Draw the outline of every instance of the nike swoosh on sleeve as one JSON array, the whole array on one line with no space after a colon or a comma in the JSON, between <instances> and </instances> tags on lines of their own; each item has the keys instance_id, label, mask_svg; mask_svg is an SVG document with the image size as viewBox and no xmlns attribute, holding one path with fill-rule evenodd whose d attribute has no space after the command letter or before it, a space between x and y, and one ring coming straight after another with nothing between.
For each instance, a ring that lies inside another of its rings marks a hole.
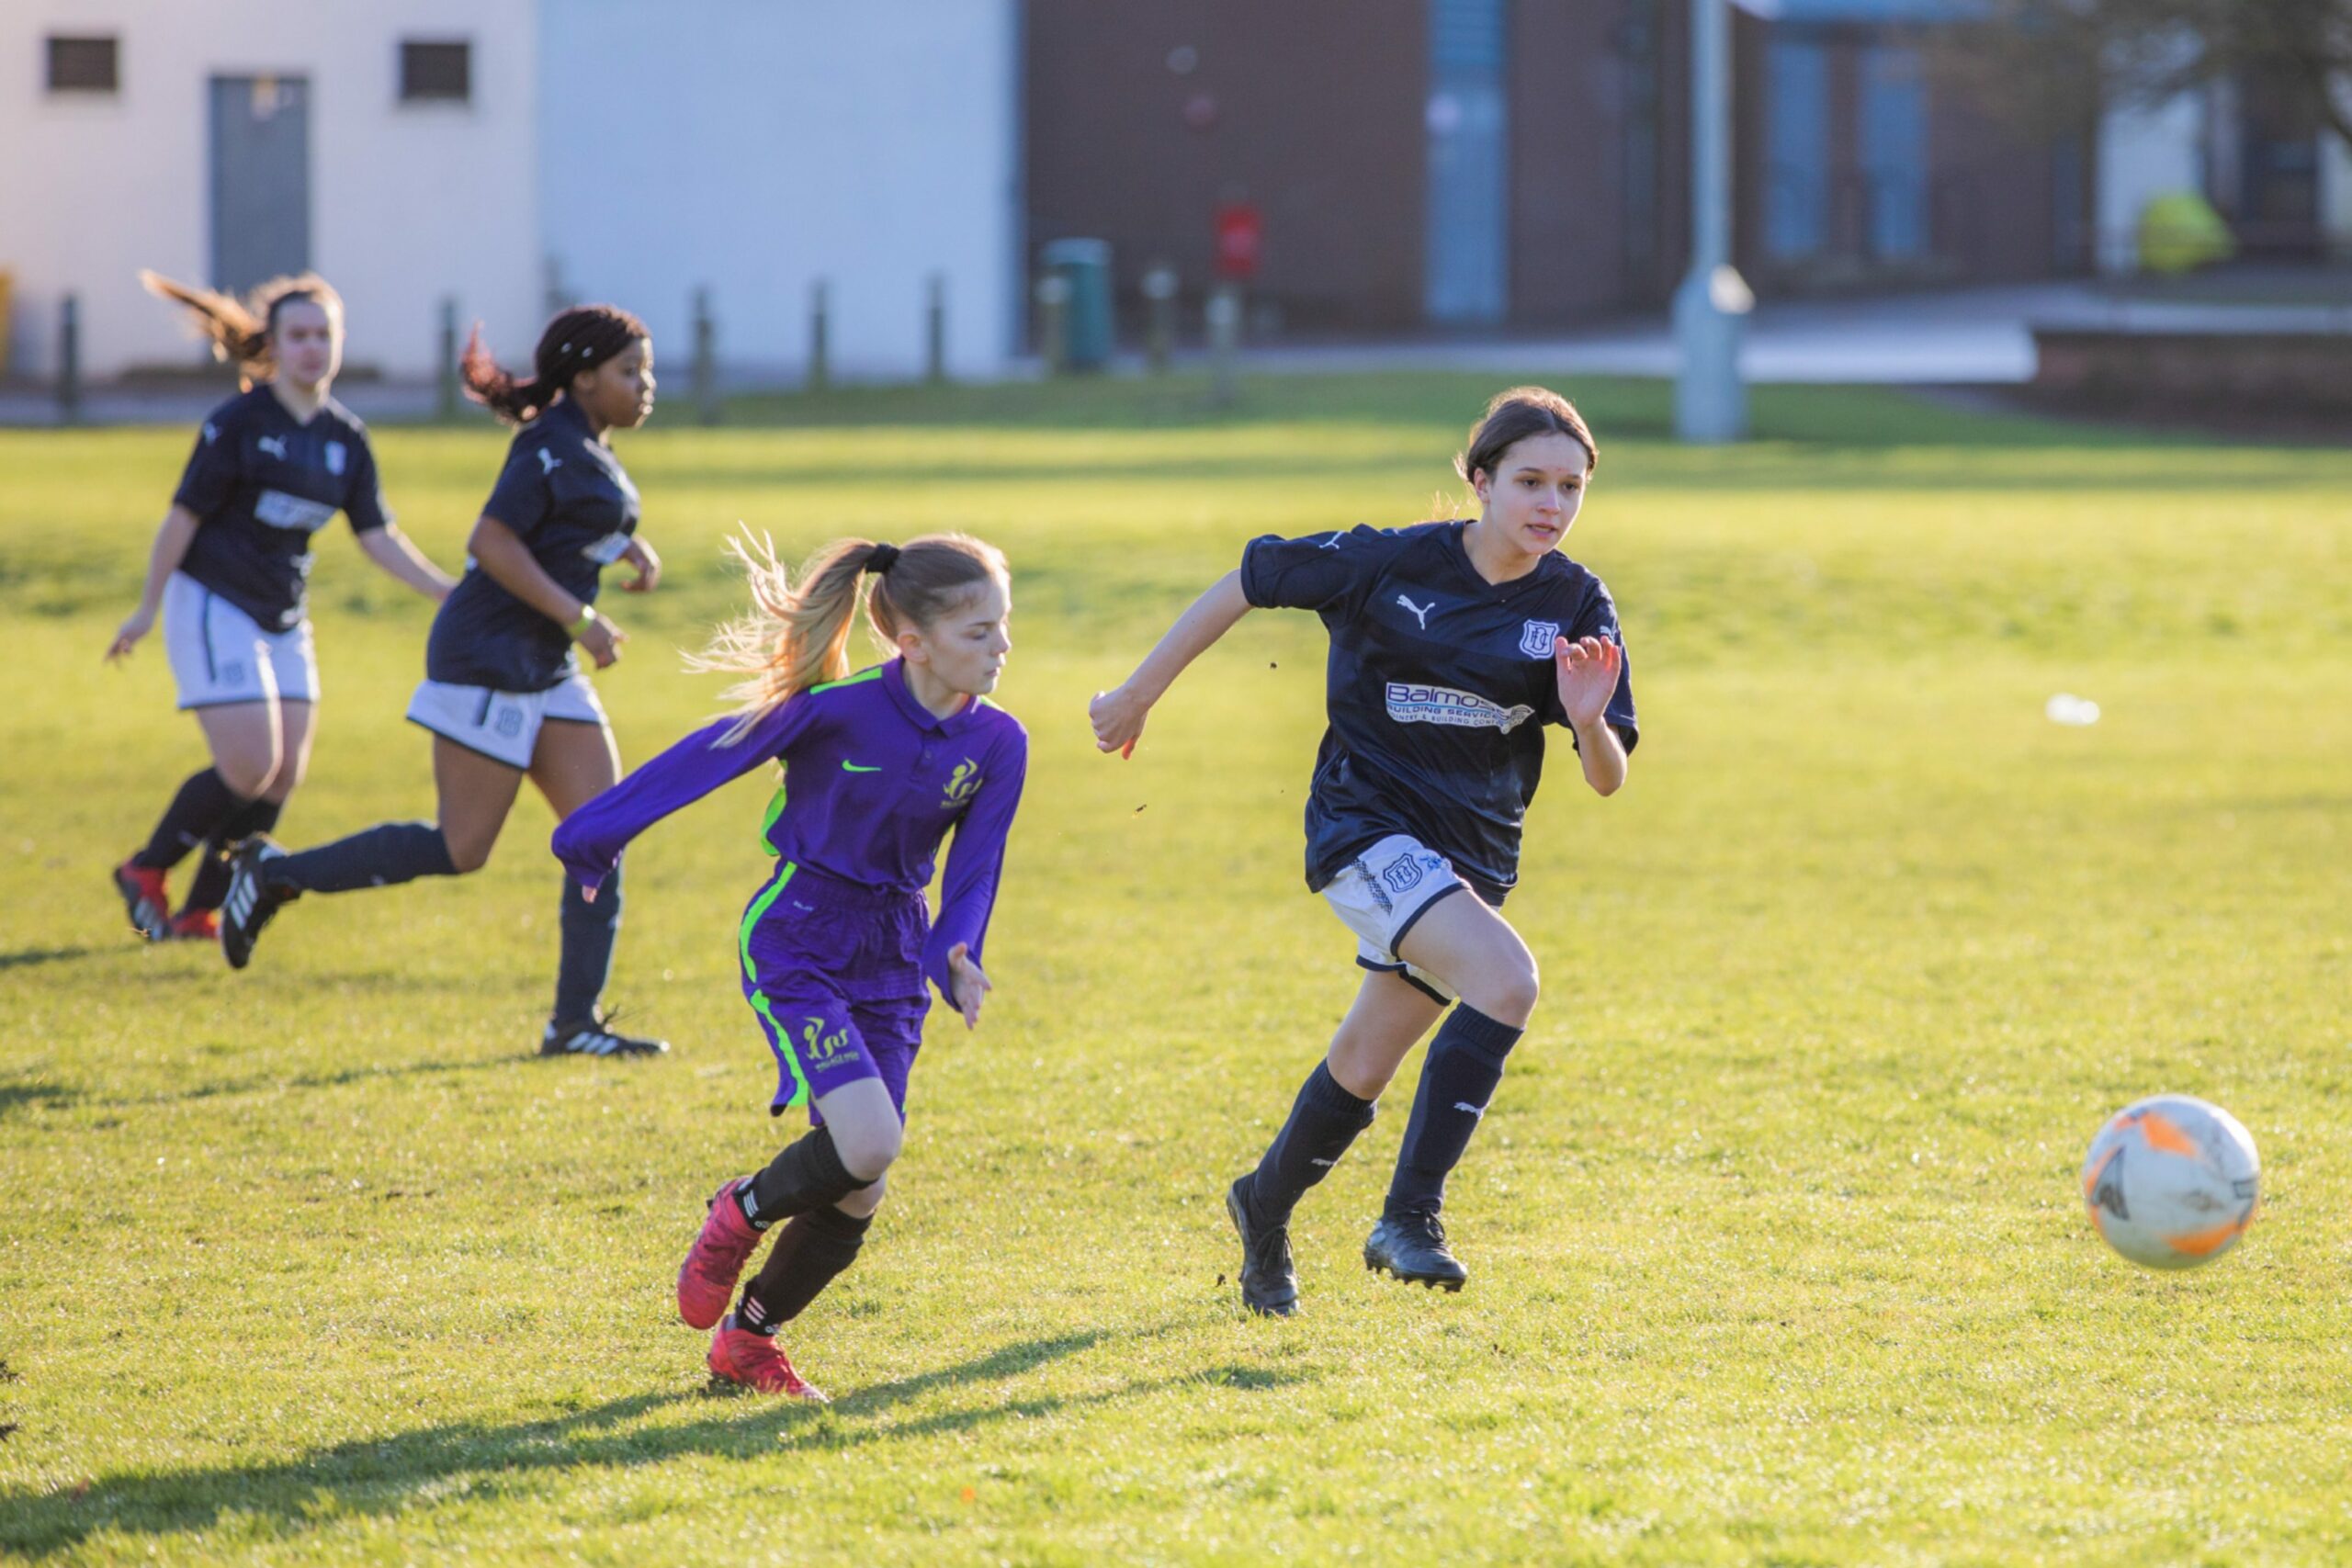
<instances>
[{"instance_id":1,"label":"nike swoosh on sleeve","mask_svg":"<svg viewBox=\"0 0 2352 1568\"><path fill-rule=\"evenodd\" d=\"M844 760L841 764L843 771L854 773L874 773L882 771L879 765L869 766L857 764Z\"/></svg>"}]
</instances>

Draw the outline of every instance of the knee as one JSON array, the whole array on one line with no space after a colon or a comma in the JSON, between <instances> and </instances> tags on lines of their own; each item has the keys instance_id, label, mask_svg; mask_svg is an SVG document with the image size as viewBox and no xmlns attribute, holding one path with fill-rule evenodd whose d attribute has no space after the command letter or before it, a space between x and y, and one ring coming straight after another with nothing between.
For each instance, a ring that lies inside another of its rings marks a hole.
<instances>
[{"instance_id":1,"label":"knee","mask_svg":"<svg viewBox=\"0 0 2352 1568\"><path fill-rule=\"evenodd\" d=\"M257 795L274 805L283 805L304 780L304 769L298 763L280 768Z\"/></svg>"},{"instance_id":2,"label":"knee","mask_svg":"<svg viewBox=\"0 0 2352 1568\"><path fill-rule=\"evenodd\" d=\"M869 1219L878 1211L886 1195L887 1178L877 1178L868 1185L846 1196L836 1204L841 1211L855 1218Z\"/></svg>"},{"instance_id":3,"label":"knee","mask_svg":"<svg viewBox=\"0 0 2352 1568\"><path fill-rule=\"evenodd\" d=\"M284 791L270 795L280 771L275 758L232 757L216 760L215 769L222 782L232 792L248 800L266 797L283 799Z\"/></svg>"},{"instance_id":4,"label":"knee","mask_svg":"<svg viewBox=\"0 0 2352 1568\"><path fill-rule=\"evenodd\" d=\"M1532 956L1521 954L1516 962L1502 967L1484 981L1475 991L1465 990L1464 999L1487 1015L1511 1025L1524 1025L1534 1010L1540 996L1540 973Z\"/></svg>"},{"instance_id":5,"label":"knee","mask_svg":"<svg viewBox=\"0 0 2352 1568\"><path fill-rule=\"evenodd\" d=\"M836 1152L848 1174L869 1184L865 1190L879 1193L882 1178L902 1150L903 1130L893 1118L886 1123L834 1128Z\"/></svg>"},{"instance_id":6,"label":"knee","mask_svg":"<svg viewBox=\"0 0 2352 1568\"><path fill-rule=\"evenodd\" d=\"M468 874L480 870L487 862L495 840L492 837L477 839L450 834L446 829L441 829L442 834L451 863L459 874Z\"/></svg>"}]
</instances>

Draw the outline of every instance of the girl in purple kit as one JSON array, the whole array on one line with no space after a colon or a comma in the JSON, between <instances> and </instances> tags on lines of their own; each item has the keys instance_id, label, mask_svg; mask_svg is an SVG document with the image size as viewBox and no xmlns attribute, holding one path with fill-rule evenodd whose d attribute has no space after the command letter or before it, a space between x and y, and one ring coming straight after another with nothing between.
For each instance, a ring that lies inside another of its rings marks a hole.
<instances>
[{"instance_id":1,"label":"girl in purple kit","mask_svg":"<svg viewBox=\"0 0 2352 1568\"><path fill-rule=\"evenodd\" d=\"M1001 553L975 538L929 535L904 546L845 540L810 560L796 588L770 552L738 550L750 570L755 610L722 631L699 666L745 672L733 714L690 735L565 818L553 836L553 851L593 898L630 840L658 820L772 758L786 770L763 829L778 867L746 908L737 941L744 993L778 1061L772 1115L806 1104L814 1127L756 1174L722 1181L678 1276L678 1311L690 1326L716 1329L707 1360L716 1379L822 1402L775 1346L775 1335L854 1260L901 1145L908 1080L929 1004L925 978L975 1027L990 984L979 964L983 941L1025 771L1026 734L1018 722L988 702L1009 652L1010 581ZM851 675L848 645L861 604L890 659ZM936 922L923 903L940 842L956 831ZM765 1231L784 1221L765 1263L728 1313L736 1282Z\"/></svg>"}]
</instances>

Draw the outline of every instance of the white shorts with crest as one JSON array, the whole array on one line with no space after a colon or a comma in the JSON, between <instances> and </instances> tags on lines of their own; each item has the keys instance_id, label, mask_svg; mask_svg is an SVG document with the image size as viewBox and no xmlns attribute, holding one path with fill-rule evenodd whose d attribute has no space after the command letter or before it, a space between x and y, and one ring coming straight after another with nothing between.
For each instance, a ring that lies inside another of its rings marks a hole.
<instances>
[{"instance_id":1,"label":"white shorts with crest","mask_svg":"<svg viewBox=\"0 0 2352 1568\"><path fill-rule=\"evenodd\" d=\"M286 630L266 630L243 611L184 573L175 572L168 579L163 603L164 641L181 710L259 701L317 702L319 682L312 628L306 617Z\"/></svg>"},{"instance_id":2,"label":"white shorts with crest","mask_svg":"<svg viewBox=\"0 0 2352 1568\"><path fill-rule=\"evenodd\" d=\"M541 728L548 722L571 722L604 726L608 722L594 687L584 672L575 671L563 682L543 692L515 693L426 680L418 686L405 715L410 721L469 750L518 770L528 771Z\"/></svg>"},{"instance_id":3,"label":"white shorts with crest","mask_svg":"<svg viewBox=\"0 0 2352 1568\"><path fill-rule=\"evenodd\" d=\"M1453 894L1470 890L1445 858L1407 835L1390 835L1365 849L1322 889L1323 897L1359 940L1358 964L1365 969L1397 974L1441 1003L1453 1002L1455 994L1440 978L1398 958L1396 948L1428 909Z\"/></svg>"}]
</instances>

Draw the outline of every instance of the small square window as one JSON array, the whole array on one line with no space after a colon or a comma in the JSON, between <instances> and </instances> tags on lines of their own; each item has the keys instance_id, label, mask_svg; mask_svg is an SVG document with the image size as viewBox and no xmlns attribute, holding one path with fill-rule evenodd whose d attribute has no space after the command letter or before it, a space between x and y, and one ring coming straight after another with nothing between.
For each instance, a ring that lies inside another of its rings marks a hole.
<instances>
[{"instance_id":1,"label":"small square window","mask_svg":"<svg viewBox=\"0 0 2352 1568\"><path fill-rule=\"evenodd\" d=\"M401 99L405 102L469 102L470 97L470 44L466 41L430 41L404 40L401 46Z\"/></svg>"},{"instance_id":2,"label":"small square window","mask_svg":"<svg viewBox=\"0 0 2352 1568\"><path fill-rule=\"evenodd\" d=\"M51 36L47 39L47 84L51 93L72 92L119 93L119 39L114 37L68 37Z\"/></svg>"}]
</instances>

